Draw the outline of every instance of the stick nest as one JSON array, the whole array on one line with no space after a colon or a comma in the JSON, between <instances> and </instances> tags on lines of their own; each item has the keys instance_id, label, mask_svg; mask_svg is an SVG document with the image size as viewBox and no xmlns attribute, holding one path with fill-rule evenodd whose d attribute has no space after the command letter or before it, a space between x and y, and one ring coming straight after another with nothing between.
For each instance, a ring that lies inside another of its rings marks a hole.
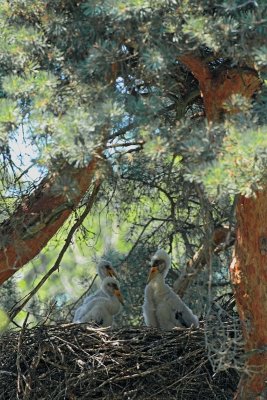
<instances>
[{"instance_id":1,"label":"stick nest","mask_svg":"<svg viewBox=\"0 0 267 400\"><path fill-rule=\"evenodd\" d=\"M163 332L146 328L129 328L117 330L95 328L86 324L70 324L57 326L42 326L31 329L24 329L20 332L8 332L0 337L1 352L0 357L0 400L27 399L50 400L99 399L127 399L209 400L231 400L239 378L234 370L223 371L214 375L206 353L203 329L179 329L167 332Z\"/></svg>"}]
</instances>

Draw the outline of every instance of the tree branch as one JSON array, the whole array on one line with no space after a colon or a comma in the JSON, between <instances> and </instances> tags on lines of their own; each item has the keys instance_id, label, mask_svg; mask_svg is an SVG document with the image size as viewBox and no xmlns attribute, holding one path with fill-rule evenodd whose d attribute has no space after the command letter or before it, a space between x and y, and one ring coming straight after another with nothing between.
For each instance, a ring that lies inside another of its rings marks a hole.
<instances>
[{"instance_id":1,"label":"tree branch","mask_svg":"<svg viewBox=\"0 0 267 400\"><path fill-rule=\"evenodd\" d=\"M186 65L198 81L204 104L206 116L209 121L216 121L220 120L221 116L225 111L224 103L234 94L238 94L243 96L249 98L261 87L261 81L256 71L248 67L232 67L226 66L220 69L218 68L215 72L210 70L209 65L199 57L194 54L186 54L180 57L180 61Z\"/></svg>"},{"instance_id":2,"label":"tree branch","mask_svg":"<svg viewBox=\"0 0 267 400\"><path fill-rule=\"evenodd\" d=\"M10 320L13 320L15 317L38 291L48 279L55 271L59 269L59 267L64 255L67 250L75 232L79 228L90 211L94 203L98 193L101 185L99 180L95 185L91 195L85 209L79 218L78 217L69 232L62 248L55 263L51 269L47 272L41 280L31 292L25 297L23 302L22 302L14 308L9 311Z\"/></svg>"},{"instance_id":3,"label":"tree branch","mask_svg":"<svg viewBox=\"0 0 267 400\"><path fill-rule=\"evenodd\" d=\"M4 221L0 226L1 247L0 248L0 284L4 282L10 277L19 269L38 254L63 224L86 192L92 181L100 156L100 149L85 168L75 168L68 165L58 172L49 177L44 178L36 190L24 199L9 219Z\"/></svg>"},{"instance_id":4,"label":"tree branch","mask_svg":"<svg viewBox=\"0 0 267 400\"><path fill-rule=\"evenodd\" d=\"M207 245L203 244L199 249L187 263L187 265L183 268L178 277L174 283L173 288L176 293L180 296L183 297L184 294L189 285L193 282L196 277L203 269L207 263ZM211 246L211 250L216 254L229 247L232 246L235 240L235 235L229 228L220 227L215 229L213 233L213 238Z\"/></svg>"}]
</instances>

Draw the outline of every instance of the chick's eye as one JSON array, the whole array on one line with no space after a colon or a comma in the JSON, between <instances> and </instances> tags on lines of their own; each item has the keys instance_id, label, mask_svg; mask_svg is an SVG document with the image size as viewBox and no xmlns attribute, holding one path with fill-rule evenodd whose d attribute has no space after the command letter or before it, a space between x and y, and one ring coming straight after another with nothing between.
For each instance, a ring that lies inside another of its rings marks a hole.
<instances>
[{"instance_id":1,"label":"chick's eye","mask_svg":"<svg viewBox=\"0 0 267 400\"><path fill-rule=\"evenodd\" d=\"M119 288L117 286L114 282L112 285L112 288L116 290L117 289Z\"/></svg>"}]
</instances>

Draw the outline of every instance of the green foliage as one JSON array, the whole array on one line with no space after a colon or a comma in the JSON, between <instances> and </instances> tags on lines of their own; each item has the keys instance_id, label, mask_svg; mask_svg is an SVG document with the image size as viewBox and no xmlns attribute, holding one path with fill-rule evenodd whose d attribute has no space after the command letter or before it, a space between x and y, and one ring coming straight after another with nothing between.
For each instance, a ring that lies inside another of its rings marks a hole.
<instances>
[{"instance_id":1,"label":"green foliage","mask_svg":"<svg viewBox=\"0 0 267 400\"><path fill-rule=\"evenodd\" d=\"M132 323L140 323L142 299L150 256L159 246L172 253L174 268L182 267L204 243L210 243L213 228L221 224L234 224L232 208L233 196L240 193L250 196L266 182L266 107L267 101L266 86L262 86L261 93L250 100L235 96L225 103L225 111L233 114L222 122L208 124L205 119L203 102L196 77L181 63L181 56L192 52L207 64L214 75L235 67L253 69L266 80L266 1L244 2L236 0L217 2L207 1L146 0L114 1L13 0L0 2L0 75L1 215L7 218L21 201L35 189L44 173L56 174L63 165L87 166L93 155L102 150L97 174L104 182L92 213L78 233L63 261L60 274L55 273L30 306L35 320L41 320L50 311L54 321L63 318L70 319L66 306L86 288L94 275L96 257L110 256L121 272L123 289L128 303L126 310ZM51 245L24 270L24 275L17 285L22 295L52 266L70 225L66 224ZM225 251L221 257L214 255L214 296L223 291L218 283L227 281L225 270L229 262L229 255ZM204 273L192 290L191 305L203 311L205 302L210 299L205 281L209 278ZM53 194L58 195L67 189L69 204L77 187L66 173L58 178ZM23 237L31 237L46 220L26 231ZM29 158L34 165L35 177L29 172ZM18 142L23 148L14 154L14 142ZM119 322L127 324L126 312Z\"/></svg>"},{"instance_id":2,"label":"green foliage","mask_svg":"<svg viewBox=\"0 0 267 400\"><path fill-rule=\"evenodd\" d=\"M9 124L13 126L18 124L19 123L18 118L19 114L19 110L15 102L12 101L7 99L0 99L0 123L3 124Z\"/></svg>"},{"instance_id":3,"label":"green foliage","mask_svg":"<svg viewBox=\"0 0 267 400\"><path fill-rule=\"evenodd\" d=\"M8 96L15 98L22 98L20 97L29 98L32 102L33 108L40 109L44 109L46 105L50 104L53 98L54 94L54 89L57 84L57 80L55 76L48 72L44 71L38 71L27 73L22 77L15 75L8 76L3 79L3 89ZM31 66L31 72L34 68L34 66Z\"/></svg>"},{"instance_id":4,"label":"green foliage","mask_svg":"<svg viewBox=\"0 0 267 400\"><path fill-rule=\"evenodd\" d=\"M267 156L267 132L266 127L258 127L257 130L251 129L241 131L232 126L229 131L228 135L226 136L222 147L220 156L216 162L206 170L203 179L206 186L210 193L216 195L218 191L223 194L226 190L232 194L236 194L240 193L248 197L252 195L255 190L259 190L264 182L262 180L266 178Z\"/></svg>"},{"instance_id":5,"label":"green foliage","mask_svg":"<svg viewBox=\"0 0 267 400\"><path fill-rule=\"evenodd\" d=\"M6 314L3 310L0 309L0 335L7 327L9 322L8 318Z\"/></svg>"},{"instance_id":6,"label":"green foliage","mask_svg":"<svg viewBox=\"0 0 267 400\"><path fill-rule=\"evenodd\" d=\"M203 44L211 48L216 52L219 48L219 43L216 43L216 41L209 28L211 20L211 18L209 18L202 16L197 17L193 16L189 16L189 17L183 27L183 32L188 35L188 37L194 40L194 39L199 41L201 40Z\"/></svg>"},{"instance_id":7,"label":"green foliage","mask_svg":"<svg viewBox=\"0 0 267 400\"><path fill-rule=\"evenodd\" d=\"M0 291L0 296L1 300L0 305L0 333L6 329L9 325L9 320L7 312L12 308L17 301L18 300L19 292L18 288L15 282L15 279L11 278L2 285L1 284Z\"/></svg>"}]
</instances>

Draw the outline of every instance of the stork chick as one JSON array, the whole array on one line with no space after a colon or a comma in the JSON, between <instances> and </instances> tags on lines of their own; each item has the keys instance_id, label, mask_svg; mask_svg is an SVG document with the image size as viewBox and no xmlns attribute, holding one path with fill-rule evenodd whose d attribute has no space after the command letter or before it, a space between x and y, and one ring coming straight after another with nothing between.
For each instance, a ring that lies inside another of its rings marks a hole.
<instances>
[{"instance_id":1,"label":"stork chick","mask_svg":"<svg viewBox=\"0 0 267 400\"><path fill-rule=\"evenodd\" d=\"M156 314L157 304L154 297L155 287L151 284L146 286L145 290L145 294L143 308L143 314L146 326L157 328L160 328L159 322ZM161 269L163 279L165 279L167 275L169 269L171 265L171 260L168 254L163 250L158 250L154 255L151 260L151 269L157 267ZM154 272L153 271L151 277L152 277Z\"/></svg>"},{"instance_id":2,"label":"stork chick","mask_svg":"<svg viewBox=\"0 0 267 400\"><path fill-rule=\"evenodd\" d=\"M85 305L89 302L98 297L107 297L105 293L103 291L101 287L96 291L96 292L85 297L81 306L79 306L75 312L73 320L73 322L80 322L81 319L83 315L85 309ZM101 259L97 266L97 273L101 280L101 282L108 276L117 278L117 275L112 266L111 262L107 261L108 260Z\"/></svg>"},{"instance_id":3,"label":"stork chick","mask_svg":"<svg viewBox=\"0 0 267 400\"><path fill-rule=\"evenodd\" d=\"M143 312L146 325L164 330L170 330L175 327L188 327L193 326L198 328L199 324L198 317L194 315L190 309L181 299L165 282L165 278L171 265L171 261L169 255L163 250L158 250L151 259L151 267L148 278L147 285L145 289L145 298L143 308Z\"/></svg>"},{"instance_id":4,"label":"stork chick","mask_svg":"<svg viewBox=\"0 0 267 400\"><path fill-rule=\"evenodd\" d=\"M113 316L120 312L121 308L121 304L123 304L123 298L120 291L118 283L113 277L107 277L102 281L101 288L104 296L95 296L83 306L84 308L81 316L79 322L92 322L100 326L105 327L112 326L113 322Z\"/></svg>"}]
</instances>

